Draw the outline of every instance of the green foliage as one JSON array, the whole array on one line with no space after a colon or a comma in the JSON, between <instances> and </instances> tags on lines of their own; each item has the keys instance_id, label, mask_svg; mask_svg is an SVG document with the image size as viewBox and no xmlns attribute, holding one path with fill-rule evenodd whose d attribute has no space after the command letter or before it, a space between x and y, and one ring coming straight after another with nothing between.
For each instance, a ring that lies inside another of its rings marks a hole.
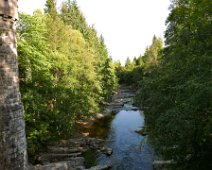
<instances>
[{"instance_id":1,"label":"green foliage","mask_svg":"<svg viewBox=\"0 0 212 170\"><path fill-rule=\"evenodd\" d=\"M72 26L72 22L67 22L70 16L63 13L59 15L55 12L52 16L52 11L56 11L54 7L54 1L47 1L47 5L46 14L42 14L40 11L36 11L33 16L20 14L18 30L18 49L19 61L20 83L20 88L25 109L25 116L29 155L34 154L46 144L49 140L53 140L69 138L72 133L72 128L76 119L85 116L89 116L101 110L101 106L105 101L110 99L117 86L117 83L112 62L109 56L104 43L103 37L98 37L93 27L89 27L85 22L78 23L78 27ZM82 17L79 10L71 15L77 20ZM89 36L84 34L86 32L90 32ZM85 30L82 32L81 26ZM73 4L69 4L71 8ZM77 6L73 7L77 10Z\"/></svg>"},{"instance_id":2,"label":"green foliage","mask_svg":"<svg viewBox=\"0 0 212 170\"><path fill-rule=\"evenodd\" d=\"M163 47L163 43L161 38L156 38L158 37L154 36L152 41L152 45L151 46L146 48L145 55L144 53L143 60L144 62L146 67L147 67L151 66L159 64L158 63L159 58L160 60L160 53Z\"/></svg>"},{"instance_id":3,"label":"green foliage","mask_svg":"<svg viewBox=\"0 0 212 170\"><path fill-rule=\"evenodd\" d=\"M56 4L55 0L46 0L46 2L45 6L46 6L44 10L46 12L44 13L48 13L52 18L55 18L57 14L56 5Z\"/></svg>"},{"instance_id":4,"label":"green foliage","mask_svg":"<svg viewBox=\"0 0 212 170\"><path fill-rule=\"evenodd\" d=\"M212 164L210 160L212 156L212 122L211 101L212 91L211 72L212 54L211 50L212 42L211 36L212 32L211 11L212 2L208 0L178 0L173 2L171 8L171 12L167 20L167 29L165 33L166 42L166 46L163 50L162 40L154 36L152 43L146 50L144 56L136 58L131 62L128 58L124 67L117 64L116 71L120 83L131 84L136 85L138 89L136 97L136 102L145 111L146 125L150 142L154 145L156 152L165 159L177 161L177 164L172 166L172 169L183 170L191 169L194 170L204 169L205 170L212 169Z\"/></svg>"},{"instance_id":5,"label":"green foliage","mask_svg":"<svg viewBox=\"0 0 212 170\"><path fill-rule=\"evenodd\" d=\"M125 65L123 68L121 65L117 65L116 70L117 77L119 78L119 83L122 84L133 85L137 87L142 79L143 77L143 73L146 72L147 72L148 68L153 67L158 64L158 62L161 56L161 52L163 48L163 46L162 39L155 36L154 35L151 46L147 48L145 53L144 56L139 56L138 58L134 58L132 62L128 56L125 63Z\"/></svg>"},{"instance_id":6,"label":"green foliage","mask_svg":"<svg viewBox=\"0 0 212 170\"><path fill-rule=\"evenodd\" d=\"M140 84L136 102L141 105L145 112L148 133L151 141L154 145L156 151L166 159L174 159L178 164L173 168L181 170L185 170L189 169L196 170L203 169L205 170L212 169L212 165L210 160L212 147L212 129L211 98L212 94L211 69L211 45L212 47L211 30L212 25L211 18L211 0L179 0L173 2L172 9L167 21L168 27L166 31L166 47L156 65L152 65L151 62L145 61L150 65L144 69L144 76ZM149 48L145 54L149 54Z\"/></svg>"},{"instance_id":7,"label":"green foliage","mask_svg":"<svg viewBox=\"0 0 212 170\"><path fill-rule=\"evenodd\" d=\"M79 30L82 34L86 40L89 35L90 29L84 17L81 13L78 6L77 5L76 1L72 1L68 0L62 4L62 8L61 12L62 14L60 16L63 21L68 24L72 26L74 28L72 29Z\"/></svg>"},{"instance_id":8,"label":"green foliage","mask_svg":"<svg viewBox=\"0 0 212 170\"><path fill-rule=\"evenodd\" d=\"M117 83L117 79L115 75L115 69L112 63L110 58L108 58L105 62L105 63L102 70L102 75L103 75L102 79L102 83L103 95L106 101L111 101L113 95L116 90L118 85Z\"/></svg>"}]
</instances>

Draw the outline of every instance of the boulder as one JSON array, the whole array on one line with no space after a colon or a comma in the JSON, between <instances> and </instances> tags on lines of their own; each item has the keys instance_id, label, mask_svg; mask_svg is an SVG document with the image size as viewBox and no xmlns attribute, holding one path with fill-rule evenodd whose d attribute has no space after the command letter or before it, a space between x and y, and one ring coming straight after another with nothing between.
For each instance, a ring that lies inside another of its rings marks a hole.
<instances>
[{"instance_id":1,"label":"boulder","mask_svg":"<svg viewBox=\"0 0 212 170\"><path fill-rule=\"evenodd\" d=\"M84 158L82 157L77 157L75 158L71 158L70 160L66 161L59 162L55 163L51 163L46 165L38 165L33 168L36 170L72 170L76 168L77 167L81 167L81 168L85 166L83 166L84 164Z\"/></svg>"},{"instance_id":2,"label":"boulder","mask_svg":"<svg viewBox=\"0 0 212 170\"><path fill-rule=\"evenodd\" d=\"M85 132L81 134L85 137L88 137L90 133L89 132Z\"/></svg>"},{"instance_id":3,"label":"boulder","mask_svg":"<svg viewBox=\"0 0 212 170\"><path fill-rule=\"evenodd\" d=\"M48 152L51 153L58 153L56 154L65 153L63 154L76 153L83 152L84 151L83 147L69 147L71 148L67 147L54 147L50 146L52 147L48 147Z\"/></svg>"},{"instance_id":4,"label":"boulder","mask_svg":"<svg viewBox=\"0 0 212 170\"><path fill-rule=\"evenodd\" d=\"M81 156L83 154L81 153L75 153L69 154L59 153L61 154L55 153L51 153L47 154L43 154L39 156L37 160L43 164L47 164L51 162L54 162L66 160L70 160L70 158L74 157L74 160L77 156Z\"/></svg>"},{"instance_id":5,"label":"boulder","mask_svg":"<svg viewBox=\"0 0 212 170\"><path fill-rule=\"evenodd\" d=\"M70 165L75 167L78 166L83 166L84 164L85 159L82 157L75 157L77 158L72 158L68 159L68 161Z\"/></svg>"},{"instance_id":6,"label":"boulder","mask_svg":"<svg viewBox=\"0 0 212 170\"><path fill-rule=\"evenodd\" d=\"M95 119L100 119L104 118L104 115L101 113L96 113L95 117L97 118Z\"/></svg>"},{"instance_id":7,"label":"boulder","mask_svg":"<svg viewBox=\"0 0 212 170\"><path fill-rule=\"evenodd\" d=\"M113 151L111 148L108 148L105 153L108 157L109 156L112 155Z\"/></svg>"}]
</instances>

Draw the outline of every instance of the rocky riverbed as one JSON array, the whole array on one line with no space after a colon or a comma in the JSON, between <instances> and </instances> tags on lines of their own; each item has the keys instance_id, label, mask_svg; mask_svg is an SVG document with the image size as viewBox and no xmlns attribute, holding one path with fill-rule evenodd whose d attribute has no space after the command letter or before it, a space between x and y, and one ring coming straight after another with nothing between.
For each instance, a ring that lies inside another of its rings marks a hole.
<instances>
[{"instance_id":1,"label":"rocky riverbed","mask_svg":"<svg viewBox=\"0 0 212 170\"><path fill-rule=\"evenodd\" d=\"M85 162L84 153L88 151L88 150L92 150L96 152L102 153L108 156L112 154L112 149L103 147L104 140L100 139L82 136L78 137L67 140L63 140L55 142L50 143L47 148L47 152L39 154L36 158L36 161L40 163L33 167L36 170L60 170L79 169L86 169L84 165ZM90 169L95 170L101 170L110 168L110 165L104 165L100 166L95 166L88 169Z\"/></svg>"},{"instance_id":2,"label":"rocky riverbed","mask_svg":"<svg viewBox=\"0 0 212 170\"><path fill-rule=\"evenodd\" d=\"M144 114L134 105L133 98L135 93L132 88L128 87L122 86L114 96L111 103L105 103L105 109L102 113L98 113L88 119L81 120L77 122L78 126L77 127L76 132L71 139L48 143L46 152L40 154L35 157L37 164L29 169L38 170L84 170L88 169L93 170L120 169L128 169L130 168L146 170L159 169L164 165L164 162L159 161L154 161L154 156L152 148L147 144L147 133L144 127Z\"/></svg>"},{"instance_id":3,"label":"rocky riverbed","mask_svg":"<svg viewBox=\"0 0 212 170\"><path fill-rule=\"evenodd\" d=\"M120 87L116 95L115 94L111 103L105 103L105 109L102 113L98 113L89 119L83 120L77 122L79 126L77 127L81 127L80 133L75 134L73 138L68 140L63 140L55 142L49 143L45 153L41 153L32 159L37 162L35 166L31 166L30 169L39 170L58 170L81 169L86 169L86 161L85 156L86 158L86 153L93 152L97 154L103 154L106 156L110 156L114 151L110 148L104 147L104 143L106 142L105 137L101 136L99 138L91 136L98 136L93 128L93 124L98 124L98 123L102 124L104 130L108 131L110 127L103 123L105 119L105 122L111 122L107 119L112 119L112 115L120 111L124 107L131 109L133 109L128 107L133 107L134 110L137 110L137 107L132 106L128 106L129 102L131 102L134 95L133 90L128 87ZM93 170L102 170L111 168L111 164L107 164L103 165L98 165L87 168ZM99 132L102 134L108 134L105 132Z\"/></svg>"}]
</instances>

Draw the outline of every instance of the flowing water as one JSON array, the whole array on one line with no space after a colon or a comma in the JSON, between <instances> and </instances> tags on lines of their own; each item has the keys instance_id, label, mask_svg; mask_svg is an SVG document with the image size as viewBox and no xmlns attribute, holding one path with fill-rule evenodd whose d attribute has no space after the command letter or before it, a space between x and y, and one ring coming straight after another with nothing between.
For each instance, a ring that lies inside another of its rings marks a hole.
<instances>
[{"instance_id":1,"label":"flowing water","mask_svg":"<svg viewBox=\"0 0 212 170\"><path fill-rule=\"evenodd\" d=\"M123 107L113 118L104 122L99 122L93 129L94 132L104 132L102 133L94 133L93 136L96 137L106 137L105 147L112 148L114 153L110 156L103 154L99 155L97 159L96 158L96 163L102 165L108 164L112 165L112 170L151 170L153 169L152 165L153 159L154 154L152 149L147 142L147 136L142 136L134 131L144 126L144 116L142 112L138 110L134 112L131 108L135 108L128 102L127 107Z\"/></svg>"},{"instance_id":2,"label":"flowing water","mask_svg":"<svg viewBox=\"0 0 212 170\"><path fill-rule=\"evenodd\" d=\"M113 153L110 157L103 154L99 156L97 160L97 164L112 164L112 169L121 170L152 170L153 155L153 151L149 145L148 145L146 137L144 137L134 132L137 129L144 125L144 115L139 111L130 111L122 110L116 115L111 124L111 128L108 137L108 141L105 146L113 149Z\"/></svg>"}]
</instances>

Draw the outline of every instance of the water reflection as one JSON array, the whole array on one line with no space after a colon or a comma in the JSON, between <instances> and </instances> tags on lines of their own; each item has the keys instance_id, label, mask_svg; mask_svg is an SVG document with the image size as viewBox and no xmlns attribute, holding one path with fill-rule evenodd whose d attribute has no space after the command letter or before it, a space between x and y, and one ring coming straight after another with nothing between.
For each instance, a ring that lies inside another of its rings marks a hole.
<instances>
[{"instance_id":1,"label":"water reflection","mask_svg":"<svg viewBox=\"0 0 212 170\"><path fill-rule=\"evenodd\" d=\"M137 129L143 126L144 126L144 116L142 112L138 111L128 111L122 110L116 115L111 124L111 128L110 130L107 138L109 142L106 143L106 147L112 148L113 150L113 154L109 157L103 154L99 156L97 160L97 164L112 164L112 169L121 170L152 170L153 152L151 148L149 146L146 141L146 138L134 132ZM140 146L142 145L143 147Z\"/></svg>"},{"instance_id":2,"label":"water reflection","mask_svg":"<svg viewBox=\"0 0 212 170\"><path fill-rule=\"evenodd\" d=\"M98 120L96 120L92 126L88 129L86 130L89 132L89 136L92 137L96 137L101 139L105 139L107 138L110 131L111 123L114 116L109 116L102 119Z\"/></svg>"}]
</instances>

